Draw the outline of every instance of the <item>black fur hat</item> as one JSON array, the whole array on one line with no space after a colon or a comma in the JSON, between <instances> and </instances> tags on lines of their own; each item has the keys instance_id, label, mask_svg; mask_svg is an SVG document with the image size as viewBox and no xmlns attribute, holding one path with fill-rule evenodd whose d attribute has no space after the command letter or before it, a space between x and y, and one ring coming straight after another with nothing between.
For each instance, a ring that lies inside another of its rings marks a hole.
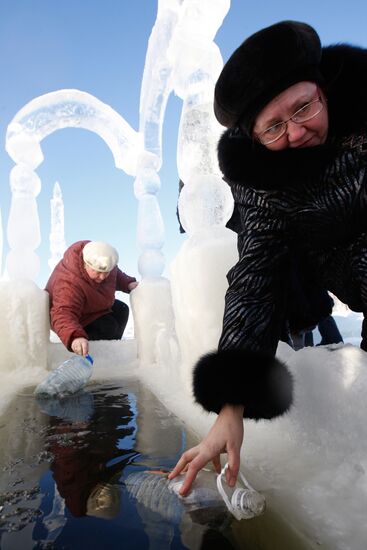
<instances>
[{"instance_id":1,"label":"black fur hat","mask_svg":"<svg viewBox=\"0 0 367 550\"><path fill-rule=\"evenodd\" d=\"M215 91L214 109L216 117L221 124L229 128L240 126L250 134L255 118L264 106L277 95L290 86L301 81L311 81L323 84L323 78L319 68L322 50L319 36L313 28L305 23L293 21L282 21L259 31L247 38L242 44L232 55L224 66L216 84Z\"/></svg>"}]
</instances>

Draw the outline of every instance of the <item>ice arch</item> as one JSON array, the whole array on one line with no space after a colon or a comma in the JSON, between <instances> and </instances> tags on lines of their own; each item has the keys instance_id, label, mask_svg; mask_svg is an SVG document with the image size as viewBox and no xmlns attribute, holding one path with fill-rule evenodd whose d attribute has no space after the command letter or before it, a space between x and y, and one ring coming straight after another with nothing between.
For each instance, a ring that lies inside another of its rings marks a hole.
<instances>
[{"instance_id":1,"label":"ice arch","mask_svg":"<svg viewBox=\"0 0 367 550\"><path fill-rule=\"evenodd\" d=\"M23 278L35 279L39 271L39 259L35 251L41 241L38 212L36 198L41 189L41 180L34 171L42 162L44 158L41 147L41 140L57 130L69 127L83 128L96 133L104 140L112 153L116 167L131 175L136 175L138 160L143 151L143 139L141 133L136 131L112 108L87 92L71 89L64 89L39 96L28 103L18 112L8 126L6 138L6 150L16 164L10 173L10 182L12 197L7 230L8 243L11 249L7 257L6 266L10 279Z\"/></svg>"}]
</instances>

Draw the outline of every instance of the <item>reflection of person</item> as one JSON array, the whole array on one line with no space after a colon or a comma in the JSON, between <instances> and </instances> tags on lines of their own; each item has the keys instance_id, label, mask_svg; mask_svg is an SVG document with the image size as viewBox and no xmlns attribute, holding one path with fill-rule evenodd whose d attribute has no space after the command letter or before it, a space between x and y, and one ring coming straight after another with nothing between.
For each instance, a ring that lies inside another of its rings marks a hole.
<instances>
[{"instance_id":1,"label":"reflection of person","mask_svg":"<svg viewBox=\"0 0 367 550\"><path fill-rule=\"evenodd\" d=\"M120 499L120 490L118 484L124 468L137 455L130 447L131 436L135 428L133 424L133 414L129 403L124 394L120 391L119 395L114 396L107 392L99 391L93 395L94 399L94 410L90 420L86 422L71 421L55 416L50 416L50 426L46 442L53 459L50 467L59 492L69 510L75 518L87 515L108 518L114 517L119 513ZM65 399L66 404L70 399L72 405L76 397L72 396Z\"/></svg>"},{"instance_id":2,"label":"reflection of person","mask_svg":"<svg viewBox=\"0 0 367 550\"><path fill-rule=\"evenodd\" d=\"M81 355L86 355L88 351L88 340L115 339L121 339L128 320L129 308L124 302L115 299L115 291L122 291L128 293L137 286L136 279L125 274L118 267L118 253L112 246L106 243L93 241L78 241L67 249L62 259L56 266L47 283L46 288L50 296L50 307L51 327L67 348Z\"/></svg>"},{"instance_id":3,"label":"reflection of person","mask_svg":"<svg viewBox=\"0 0 367 550\"><path fill-rule=\"evenodd\" d=\"M239 261L228 273L229 288L226 295L223 328L218 351L200 359L194 370L194 392L196 399L205 409L219 413L216 422L207 436L198 446L186 451L170 475L172 478L187 467L186 481L181 493L186 493L200 468L211 459L219 466L219 453L227 451L229 466L227 479L232 486L237 478L243 433L243 418L272 418L287 411L292 401L292 380L285 366L274 358L286 309L285 281L289 280L289 265L293 249L303 256L317 275L322 287L334 294L353 310L366 312L367 308L367 134L367 50L343 44L321 48L319 37L313 28L304 23L284 21L262 30L249 37L232 55L224 67L216 85L214 107L217 119L228 128L218 143L219 164L234 196L236 213L242 223L238 238ZM361 349L367 350L367 323L363 320Z\"/></svg>"}]
</instances>

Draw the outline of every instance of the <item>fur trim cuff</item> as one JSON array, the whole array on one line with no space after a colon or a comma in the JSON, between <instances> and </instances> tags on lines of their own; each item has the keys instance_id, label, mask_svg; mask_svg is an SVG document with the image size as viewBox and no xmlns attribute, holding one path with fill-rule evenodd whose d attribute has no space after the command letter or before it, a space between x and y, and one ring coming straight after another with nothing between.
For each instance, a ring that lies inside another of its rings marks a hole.
<instances>
[{"instance_id":1,"label":"fur trim cuff","mask_svg":"<svg viewBox=\"0 0 367 550\"><path fill-rule=\"evenodd\" d=\"M244 417L257 420L262 419L270 419L282 415L290 408L292 401L293 379L286 366L274 357L257 352L241 349L223 350L205 355L199 360L194 369L193 384L193 390L196 401L208 411L219 413L224 404L244 405Z\"/></svg>"}]
</instances>

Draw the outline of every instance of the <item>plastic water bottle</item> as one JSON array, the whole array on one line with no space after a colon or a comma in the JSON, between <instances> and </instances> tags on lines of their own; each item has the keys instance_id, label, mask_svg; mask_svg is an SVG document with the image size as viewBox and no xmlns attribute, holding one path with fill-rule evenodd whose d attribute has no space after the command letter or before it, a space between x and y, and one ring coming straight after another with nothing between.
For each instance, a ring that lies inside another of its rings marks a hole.
<instances>
[{"instance_id":1,"label":"plastic water bottle","mask_svg":"<svg viewBox=\"0 0 367 550\"><path fill-rule=\"evenodd\" d=\"M261 515L265 511L266 505L265 497L254 489L246 479L243 474L239 471L239 479L235 487L231 488L227 486L225 478L226 471L229 467L227 462L217 477L217 487L229 511L237 520L248 519ZM223 485L223 482L226 486L226 491Z\"/></svg>"},{"instance_id":2,"label":"plastic water bottle","mask_svg":"<svg viewBox=\"0 0 367 550\"><path fill-rule=\"evenodd\" d=\"M84 387L90 379L92 372L93 358L89 355L85 356L75 355L73 357L65 361L58 367L50 373L48 377L35 388L35 396L42 398L47 398L56 396L61 397L75 393Z\"/></svg>"},{"instance_id":3,"label":"plastic water bottle","mask_svg":"<svg viewBox=\"0 0 367 550\"><path fill-rule=\"evenodd\" d=\"M210 523L214 523L219 526L223 523L227 523L228 516L224 502L216 487L216 476L214 471L200 471L189 494L185 497L179 496L179 491L184 480L184 473L171 480L166 479L168 472L158 470L133 472L124 480L129 494L143 506L171 523L179 525L184 515L194 513L196 522L206 525Z\"/></svg>"},{"instance_id":4,"label":"plastic water bottle","mask_svg":"<svg viewBox=\"0 0 367 550\"><path fill-rule=\"evenodd\" d=\"M168 482L168 489L177 495L184 506L190 510L222 506L224 508L223 500L217 488L216 481L216 473L205 468L198 472L197 476L188 494L184 497L180 496L180 491L185 479L185 474L181 474Z\"/></svg>"},{"instance_id":5,"label":"plastic water bottle","mask_svg":"<svg viewBox=\"0 0 367 550\"><path fill-rule=\"evenodd\" d=\"M218 501L225 505L230 513L238 520L249 519L260 515L264 512L266 504L264 496L257 492L249 483L241 472L239 472L239 479L235 488L223 487L223 482L226 486L225 475L228 464L226 464L219 475L204 469L199 472L194 482L190 491L186 497L181 497L187 506L198 508L218 506ZM179 492L184 481L184 475L180 475L169 482L169 489L174 492L180 497Z\"/></svg>"}]
</instances>

